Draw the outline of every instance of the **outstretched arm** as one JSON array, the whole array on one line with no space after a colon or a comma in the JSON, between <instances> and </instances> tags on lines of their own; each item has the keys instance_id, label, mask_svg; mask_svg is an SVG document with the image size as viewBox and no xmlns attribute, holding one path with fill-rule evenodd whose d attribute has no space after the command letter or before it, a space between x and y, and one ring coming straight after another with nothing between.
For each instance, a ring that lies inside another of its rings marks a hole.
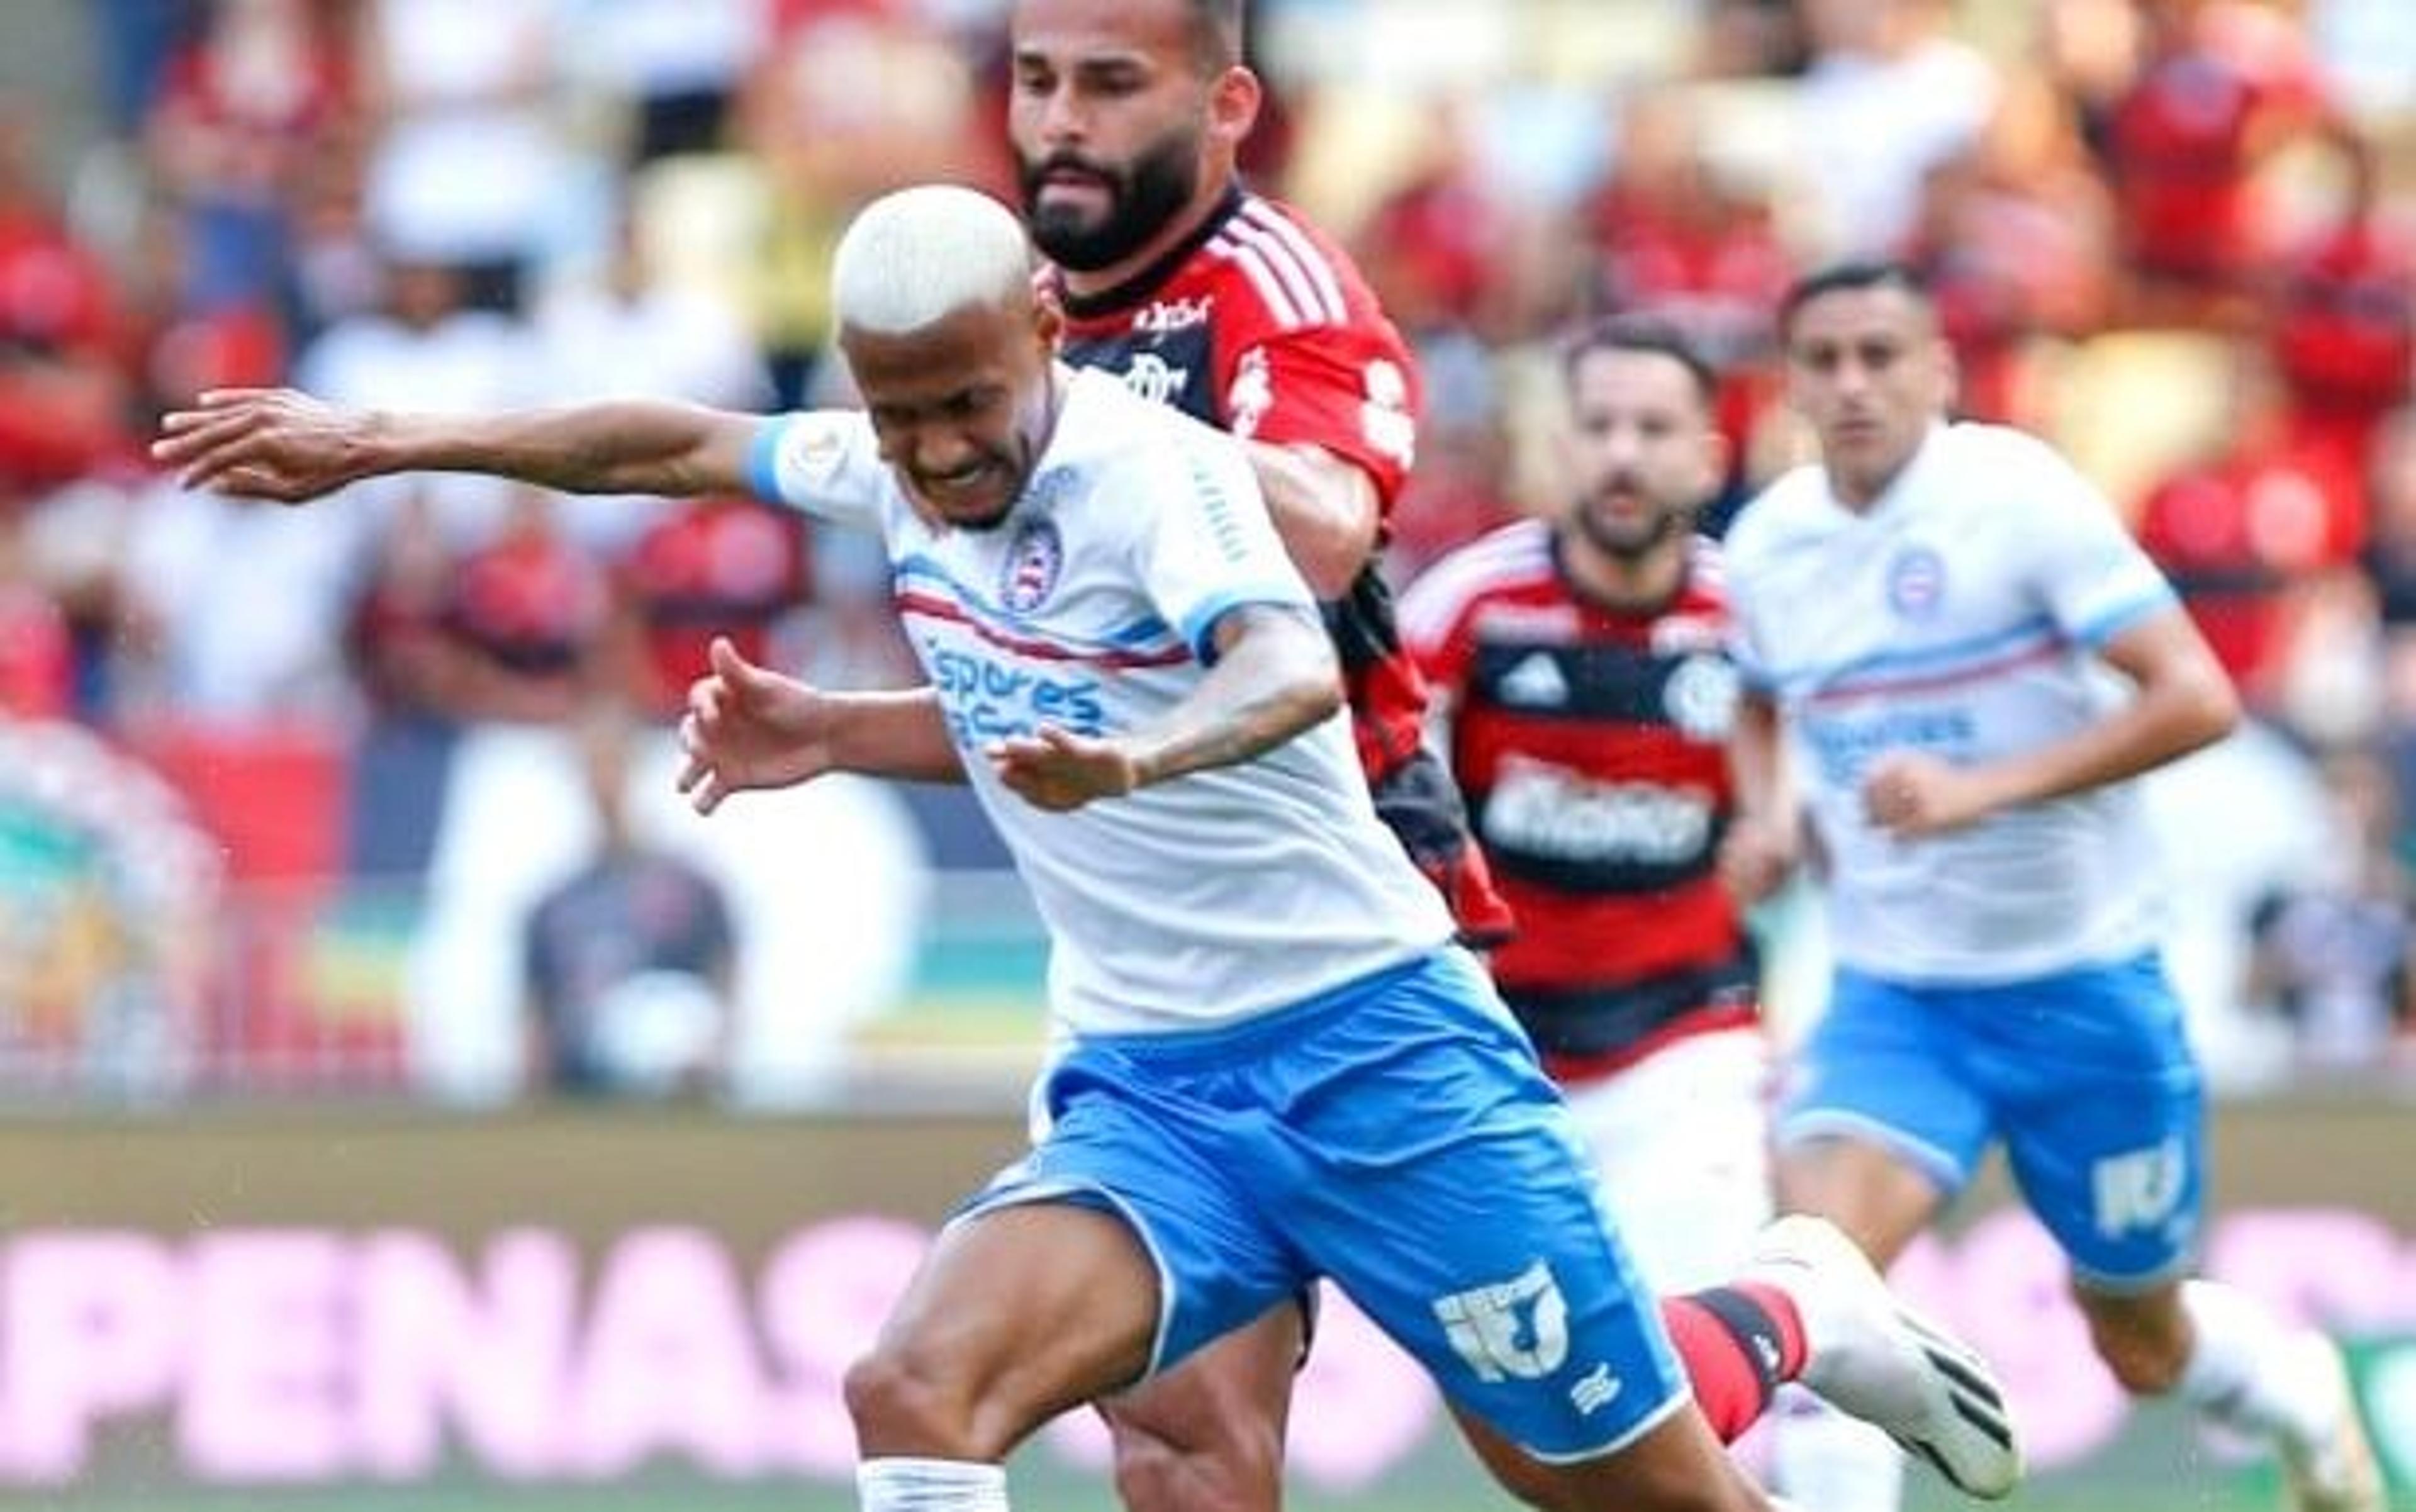
<instances>
[{"instance_id":1,"label":"outstretched arm","mask_svg":"<svg viewBox=\"0 0 2416 1512\"><path fill-rule=\"evenodd\" d=\"M299 504L364 478L404 471L487 473L568 492L638 493L679 497L746 491L747 451L762 422L758 417L671 401L627 400L479 416L404 414L347 409L287 389L229 389L204 393L194 408L167 415L151 452L156 460L178 470L186 487L290 504Z\"/></svg>"},{"instance_id":2,"label":"outstretched arm","mask_svg":"<svg viewBox=\"0 0 2416 1512\"><path fill-rule=\"evenodd\" d=\"M1324 628L1303 611L1270 605L1246 605L1228 612L1214 627L1217 662L1194 690L1153 728L1116 737L1083 736L1053 726L995 744L985 753L1004 784L1038 808L1062 812L1193 772L1244 763L1306 732L1342 707L1338 670Z\"/></svg>"}]
</instances>

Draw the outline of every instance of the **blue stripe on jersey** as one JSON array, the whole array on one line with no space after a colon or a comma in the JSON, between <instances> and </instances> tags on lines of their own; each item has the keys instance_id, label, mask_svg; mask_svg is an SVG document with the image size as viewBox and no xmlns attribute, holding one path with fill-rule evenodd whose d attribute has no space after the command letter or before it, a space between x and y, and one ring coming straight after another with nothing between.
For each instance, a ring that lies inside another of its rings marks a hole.
<instances>
[{"instance_id":1,"label":"blue stripe on jersey","mask_svg":"<svg viewBox=\"0 0 2416 1512\"><path fill-rule=\"evenodd\" d=\"M2177 607L2180 601L2176 593L2167 586L2160 586L2099 614L2078 628L2075 637L2081 644L2093 648L2102 646L2125 630L2165 610Z\"/></svg>"},{"instance_id":2,"label":"blue stripe on jersey","mask_svg":"<svg viewBox=\"0 0 2416 1512\"><path fill-rule=\"evenodd\" d=\"M940 590L948 598L1000 630L1027 635L1045 630L1046 637L1084 650L1156 652L1173 649L1174 629L1154 613L1096 638L1076 636L1058 625L1037 626L1029 617L1015 614L957 580L934 557L916 552L900 559L893 567L894 581L900 589L916 580Z\"/></svg>"},{"instance_id":3,"label":"blue stripe on jersey","mask_svg":"<svg viewBox=\"0 0 2416 1512\"><path fill-rule=\"evenodd\" d=\"M794 420L794 416L780 416L767 419L759 426L747 447L745 464L746 480L756 497L764 502L783 505L791 503L780 493L777 463L777 453L781 439Z\"/></svg>"},{"instance_id":4,"label":"blue stripe on jersey","mask_svg":"<svg viewBox=\"0 0 2416 1512\"><path fill-rule=\"evenodd\" d=\"M1789 691L1840 692L1850 682L1864 689L1882 688L1891 682L1947 675L2003 658L2011 652L2037 649L2056 643L2061 635L2052 618L2040 614L2001 631L1913 650L1883 652L1841 663L1813 667L1786 675L1780 680Z\"/></svg>"},{"instance_id":5,"label":"blue stripe on jersey","mask_svg":"<svg viewBox=\"0 0 2416 1512\"><path fill-rule=\"evenodd\" d=\"M1300 602L1297 591L1271 583L1259 589L1226 592L1205 601L1187 616L1183 628L1184 638L1202 666L1215 666L1217 657L1214 640L1215 627L1224 615L1239 608L1256 604L1270 604L1297 608Z\"/></svg>"}]
</instances>

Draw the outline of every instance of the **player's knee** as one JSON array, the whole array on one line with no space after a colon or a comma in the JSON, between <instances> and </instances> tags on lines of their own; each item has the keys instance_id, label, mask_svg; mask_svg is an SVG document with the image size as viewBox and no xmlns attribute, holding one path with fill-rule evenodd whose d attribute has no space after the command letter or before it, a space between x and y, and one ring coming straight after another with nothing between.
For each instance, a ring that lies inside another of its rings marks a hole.
<instances>
[{"instance_id":1,"label":"player's knee","mask_svg":"<svg viewBox=\"0 0 2416 1512\"><path fill-rule=\"evenodd\" d=\"M1280 1505L1282 1444L1271 1425L1140 1421L1112 1412L1116 1492L1128 1512L1276 1512Z\"/></svg>"},{"instance_id":2,"label":"player's knee","mask_svg":"<svg viewBox=\"0 0 2416 1512\"><path fill-rule=\"evenodd\" d=\"M844 1399L859 1443L867 1454L970 1460L997 1459L1006 1448L975 1443L975 1416L969 1395L951 1384L945 1373L910 1351L883 1347L864 1357L849 1369L843 1383Z\"/></svg>"},{"instance_id":3,"label":"player's knee","mask_svg":"<svg viewBox=\"0 0 2416 1512\"><path fill-rule=\"evenodd\" d=\"M2148 1322L2099 1316L2091 1319L2092 1338L2096 1352L2122 1388L2131 1396L2152 1397L2167 1394L2178 1385L2187 1364L2187 1339L2180 1330L2157 1326Z\"/></svg>"}]
</instances>

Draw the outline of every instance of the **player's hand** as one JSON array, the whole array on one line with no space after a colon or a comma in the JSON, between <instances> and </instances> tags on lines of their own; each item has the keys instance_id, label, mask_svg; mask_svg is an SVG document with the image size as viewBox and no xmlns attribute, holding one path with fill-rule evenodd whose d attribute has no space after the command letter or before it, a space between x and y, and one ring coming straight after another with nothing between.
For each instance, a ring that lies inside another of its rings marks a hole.
<instances>
[{"instance_id":1,"label":"player's hand","mask_svg":"<svg viewBox=\"0 0 2416 1512\"><path fill-rule=\"evenodd\" d=\"M1126 795L1142 784L1140 763L1121 741L1078 734L1058 726L1043 724L1029 736L1014 736L991 744L984 753L1001 782L1034 807L1052 812L1070 811L1096 799Z\"/></svg>"},{"instance_id":2,"label":"player's hand","mask_svg":"<svg viewBox=\"0 0 2416 1512\"><path fill-rule=\"evenodd\" d=\"M1756 815L1739 815L1727 829L1714 863L1721 881L1740 908L1751 907L1782 887L1801 859L1794 828Z\"/></svg>"},{"instance_id":3,"label":"player's hand","mask_svg":"<svg viewBox=\"0 0 2416 1512\"><path fill-rule=\"evenodd\" d=\"M179 480L188 490L210 490L239 497L299 505L368 475L362 447L376 421L372 416L340 408L289 389L223 389L201 393L193 408L167 414L150 450L155 461L179 470Z\"/></svg>"},{"instance_id":4,"label":"player's hand","mask_svg":"<svg viewBox=\"0 0 2416 1512\"><path fill-rule=\"evenodd\" d=\"M733 792L793 786L829 771L834 764L830 743L834 713L832 701L813 687L747 661L727 639L717 637L708 648L712 671L692 684L678 735L687 759L676 784L699 814L709 814Z\"/></svg>"},{"instance_id":5,"label":"player's hand","mask_svg":"<svg viewBox=\"0 0 2416 1512\"><path fill-rule=\"evenodd\" d=\"M1979 774L1923 753L1897 750L1878 758L1865 774L1861 794L1868 822L1899 839L1925 838L1962 828L1987 815L1996 804L1989 787Z\"/></svg>"}]
</instances>

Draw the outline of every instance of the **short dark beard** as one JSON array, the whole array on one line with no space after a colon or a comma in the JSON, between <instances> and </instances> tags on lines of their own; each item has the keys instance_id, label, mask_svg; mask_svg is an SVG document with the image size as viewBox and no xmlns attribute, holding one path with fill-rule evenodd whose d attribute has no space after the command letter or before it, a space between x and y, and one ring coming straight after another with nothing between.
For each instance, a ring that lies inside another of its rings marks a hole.
<instances>
[{"instance_id":1,"label":"short dark beard","mask_svg":"<svg viewBox=\"0 0 2416 1512\"><path fill-rule=\"evenodd\" d=\"M1027 219L1034 244L1058 266L1076 272L1096 272L1119 265L1160 234L1193 200L1200 183L1198 133L1180 129L1156 142L1122 172L1103 170L1102 165L1068 154L1018 163ZM1040 208L1040 196L1047 173L1061 166L1108 174L1110 209L1095 224L1085 227L1072 214Z\"/></svg>"},{"instance_id":2,"label":"short dark beard","mask_svg":"<svg viewBox=\"0 0 2416 1512\"><path fill-rule=\"evenodd\" d=\"M1619 538L1600 529L1589 507L1590 501L1580 499L1575 512L1575 522L1579 532L1593 547L1623 565L1632 565L1651 554L1682 527L1685 518L1684 512L1664 508L1655 513L1653 528L1639 537Z\"/></svg>"}]
</instances>

